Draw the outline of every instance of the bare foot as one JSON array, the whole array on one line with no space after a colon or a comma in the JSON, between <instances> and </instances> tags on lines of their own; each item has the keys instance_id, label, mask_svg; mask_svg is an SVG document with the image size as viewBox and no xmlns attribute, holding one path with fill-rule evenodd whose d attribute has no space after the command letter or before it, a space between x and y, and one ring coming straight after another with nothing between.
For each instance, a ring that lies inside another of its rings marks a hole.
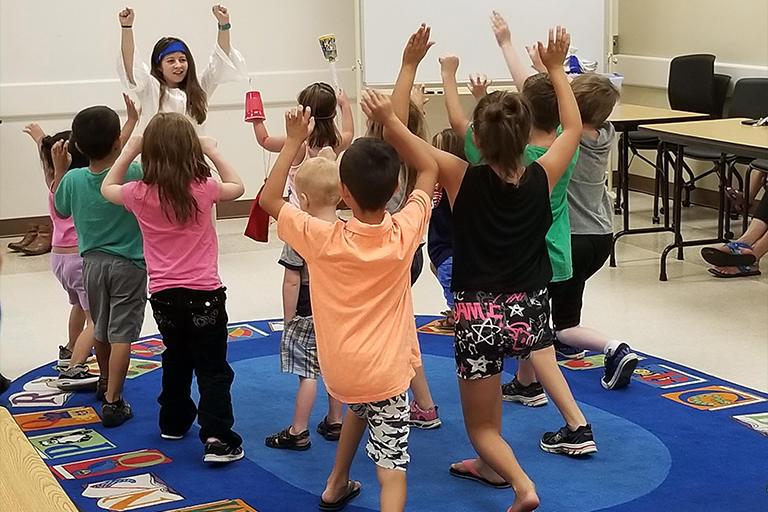
<instances>
[{"instance_id":1,"label":"bare foot","mask_svg":"<svg viewBox=\"0 0 768 512\"><path fill-rule=\"evenodd\" d=\"M723 274L734 275L740 273L739 269L736 267L715 267L715 268L718 272Z\"/></svg>"},{"instance_id":2,"label":"bare foot","mask_svg":"<svg viewBox=\"0 0 768 512\"><path fill-rule=\"evenodd\" d=\"M530 487L526 487L525 489L515 489L515 500L512 505L506 512L530 512L535 510L539 505L539 500L535 490L535 486L531 483Z\"/></svg>"},{"instance_id":3,"label":"bare foot","mask_svg":"<svg viewBox=\"0 0 768 512\"><path fill-rule=\"evenodd\" d=\"M501 484L505 483L504 477L502 477L486 464L481 462L476 459L469 461L467 461L475 471L488 481L494 484ZM451 468L458 472L470 473L471 471L466 467L465 462L459 462L451 465Z\"/></svg>"},{"instance_id":4,"label":"bare foot","mask_svg":"<svg viewBox=\"0 0 768 512\"><path fill-rule=\"evenodd\" d=\"M327 485L321 496L322 500L327 503L334 503L340 500L345 496L361 488L361 483L356 481L348 480L347 482L343 482L340 484L331 486L330 481Z\"/></svg>"}]
</instances>

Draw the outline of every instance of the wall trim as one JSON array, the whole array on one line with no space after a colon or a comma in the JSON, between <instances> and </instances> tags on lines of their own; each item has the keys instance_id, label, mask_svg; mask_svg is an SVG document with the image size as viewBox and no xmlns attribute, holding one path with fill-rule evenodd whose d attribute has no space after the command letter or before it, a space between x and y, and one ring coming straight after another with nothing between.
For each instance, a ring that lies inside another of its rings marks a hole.
<instances>
[{"instance_id":1,"label":"wall trim","mask_svg":"<svg viewBox=\"0 0 768 512\"><path fill-rule=\"evenodd\" d=\"M663 57L655 57L619 54L613 56L613 71L624 75L624 85L653 88L666 89L668 80L668 71L671 58ZM715 72L732 76L731 87L739 78L752 77L768 77L768 66L764 66L728 63L715 61Z\"/></svg>"}]
</instances>

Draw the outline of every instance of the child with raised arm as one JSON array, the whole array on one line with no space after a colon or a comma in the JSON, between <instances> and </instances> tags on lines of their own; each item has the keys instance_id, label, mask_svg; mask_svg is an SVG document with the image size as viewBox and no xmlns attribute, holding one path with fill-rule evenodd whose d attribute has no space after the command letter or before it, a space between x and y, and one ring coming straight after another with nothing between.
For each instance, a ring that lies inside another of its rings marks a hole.
<instances>
[{"instance_id":1,"label":"child with raised arm","mask_svg":"<svg viewBox=\"0 0 768 512\"><path fill-rule=\"evenodd\" d=\"M381 139L360 138L343 155L340 165L341 197L352 210L353 218L346 222L330 222L315 218L284 201L282 193L290 166L312 129L311 111L294 109L286 115L287 139L262 192L260 206L278 220L278 235L306 259L312 281L311 292L320 366L328 392L342 402L349 404L349 412L345 415L334 467L322 496L320 510L339 510L360 493L360 484L349 479L350 467L361 438L368 427L369 435L366 451L376 465L381 489L380 510L387 512L404 510L407 489L405 472L410 458L408 452L409 414L407 392L415 367L421 365L413 313L409 276L412 256L421 239L430 215L430 197L436 182L437 166L429 152L418 148L419 140L395 116L389 100L373 91L363 102L364 112L385 126L385 137L394 147ZM385 205L397 188L400 165L399 154L420 173L406 206L394 216L385 212Z\"/></svg>"},{"instance_id":2,"label":"child with raised arm","mask_svg":"<svg viewBox=\"0 0 768 512\"><path fill-rule=\"evenodd\" d=\"M147 278L141 235L136 219L132 214L106 200L101 193L101 185L109 169L120 154L122 147L120 121L116 112L105 106L94 106L79 112L72 122L71 141L59 141L51 148L55 172L52 187L56 212L62 216L72 216L77 234L79 251L83 259L83 280L94 325L94 347L99 367L100 377L97 387L97 397L103 400L101 412L102 422L105 427L119 426L133 416L130 406L122 396L123 387L130 360L131 344L139 338L144 318ZM67 150L70 143L91 162L87 168L67 170L72 159ZM128 182L142 178L141 166L134 165L125 175Z\"/></svg>"},{"instance_id":3,"label":"child with raised arm","mask_svg":"<svg viewBox=\"0 0 768 512\"><path fill-rule=\"evenodd\" d=\"M279 262L285 269L283 298L284 318L284 329L282 334L280 355L282 372L296 374L299 378L299 387L297 393L292 424L283 430L266 438L266 445L270 447L303 451L310 448L311 444L308 423L315 400L320 371L310 295L310 281L306 263L300 254L285 243ZM303 162L295 176L296 192L302 210L316 218L334 223L338 218L336 212L340 200L339 191L339 173L334 153L327 147L321 154L328 154L329 158L315 157ZM341 431L344 405L328 393L328 413L315 430L327 440L338 441Z\"/></svg>"},{"instance_id":4,"label":"child with raised arm","mask_svg":"<svg viewBox=\"0 0 768 512\"><path fill-rule=\"evenodd\" d=\"M230 44L230 14L226 7L216 4L211 9L218 23L217 40L208 64L198 77L194 58L185 42L175 37L164 37L157 41L152 52L149 66L141 62L135 49L133 26L135 19L134 10L127 7L118 14L121 27L121 50L118 62L118 74L122 83L128 90L137 94L144 119L148 121L158 112L175 112L185 114L199 126L206 121L209 100L218 85L228 82L249 79L243 56Z\"/></svg>"},{"instance_id":5,"label":"child with raised arm","mask_svg":"<svg viewBox=\"0 0 768 512\"><path fill-rule=\"evenodd\" d=\"M539 505L534 485L519 465L511 449L501 435L502 402L501 375L505 357L530 358L541 381L559 395L571 395L553 356L547 288L553 274L545 237L552 223L550 194L567 169L577 149L582 129L578 108L562 66L571 39L565 30L550 31L548 47L538 44L557 96L563 130L545 154L527 166L523 165L523 156L530 132L532 114L528 103L516 93L492 92L478 103L473 116L474 140L486 164L467 168L466 163L452 155L433 150L440 167L440 181L453 205L454 253L452 286L456 303L456 321L454 347L466 429L479 458L454 464L450 471L454 476L471 479L495 487L513 486L516 496L510 512L531 511ZM544 435L540 443L542 449L552 452L567 442L585 453L595 450L590 426L574 424Z\"/></svg>"},{"instance_id":6,"label":"child with raised arm","mask_svg":"<svg viewBox=\"0 0 768 512\"><path fill-rule=\"evenodd\" d=\"M239 460L244 456L241 437L231 429L234 423L230 390L235 375L226 359L228 333L227 329L226 294L218 273L218 241L210 212L216 202L235 200L243 194L244 186L236 171L218 149L216 141L208 137L199 139L192 124L184 115L176 113L158 113L148 124L143 136L132 138L101 184L101 192L108 201L135 215L143 236L149 279L150 304L165 346L162 356L163 368L159 424L162 438L170 440L182 439L197 416L200 427L199 437L205 446L204 461L221 463ZM126 175L139 153L142 157L143 176L141 180L123 183ZM197 407L191 397L192 374L197 376L200 399ZM209 158L221 177L221 183L213 178L205 157Z\"/></svg>"}]
</instances>

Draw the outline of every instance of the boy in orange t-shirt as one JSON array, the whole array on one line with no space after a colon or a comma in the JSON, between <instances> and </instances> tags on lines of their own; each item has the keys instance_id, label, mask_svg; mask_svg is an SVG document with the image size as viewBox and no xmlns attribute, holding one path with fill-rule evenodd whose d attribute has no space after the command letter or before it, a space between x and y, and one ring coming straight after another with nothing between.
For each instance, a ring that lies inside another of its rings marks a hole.
<instances>
[{"instance_id":1,"label":"boy in orange t-shirt","mask_svg":"<svg viewBox=\"0 0 768 512\"><path fill-rule=\"evenodd\" d=\"M360 483L349 479L349 469L366 426L370 436L365 450L377 466L377 474L381 487L381 511L400 511L404 509L407 489L405 470L410 459L407 450L409 410L407 392L415 367L421 364L413 313L409 273L412 256L420 242L431 211L431 195L436 183L438 168L433 157L395 115L389 99L373 91L361 103L367 116L385 126L385 140L361 137L345 152L340 164L340 195L355 216L347 222L330 222L315 218L285 202L282 195L290 164L314 125L309 109L294 109L286 114L287 139L261 195L260 206L278 220L278 236L304 256L312 279L311 293L320 366L328 393L348 405L352 414L345 415L334 467L322 496L320 510L338 510L360 493ZM385 212L384 206L397 188L401 157L419 172L415 189L404 208L394 216Z\"/></svg>"}]
</instances>

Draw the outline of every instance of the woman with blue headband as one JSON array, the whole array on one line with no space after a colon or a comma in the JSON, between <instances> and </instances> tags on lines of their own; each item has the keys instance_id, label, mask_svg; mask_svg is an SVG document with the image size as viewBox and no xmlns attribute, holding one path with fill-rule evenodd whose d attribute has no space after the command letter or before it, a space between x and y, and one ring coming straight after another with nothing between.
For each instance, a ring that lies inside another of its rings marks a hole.
<instances>
[{"instance_id":1,"label":"woman with blue headband","mask_svg":"<svg viewBox=\"0 0 768 512\"><path fill-rule=\"evenodd\" d=\"M242 55L230 45L230 17L227 8L218 4L213 6L212 11L218 22L218 36L211 59L198 78L194 59L187 45L180 39L173 37L163 37L155 44L151 57L151 67L142 62L136 55L132 28L135 17L133 9L127 7L118 14L121 27L121 54L118 66L118 72L124 86L138 96L144 118L147 122L158 112L175 112L185 114L198 124L202 124L206 119L209 98L219 84L248 78L245 62Z\"/></svg>"}]
</instances>

